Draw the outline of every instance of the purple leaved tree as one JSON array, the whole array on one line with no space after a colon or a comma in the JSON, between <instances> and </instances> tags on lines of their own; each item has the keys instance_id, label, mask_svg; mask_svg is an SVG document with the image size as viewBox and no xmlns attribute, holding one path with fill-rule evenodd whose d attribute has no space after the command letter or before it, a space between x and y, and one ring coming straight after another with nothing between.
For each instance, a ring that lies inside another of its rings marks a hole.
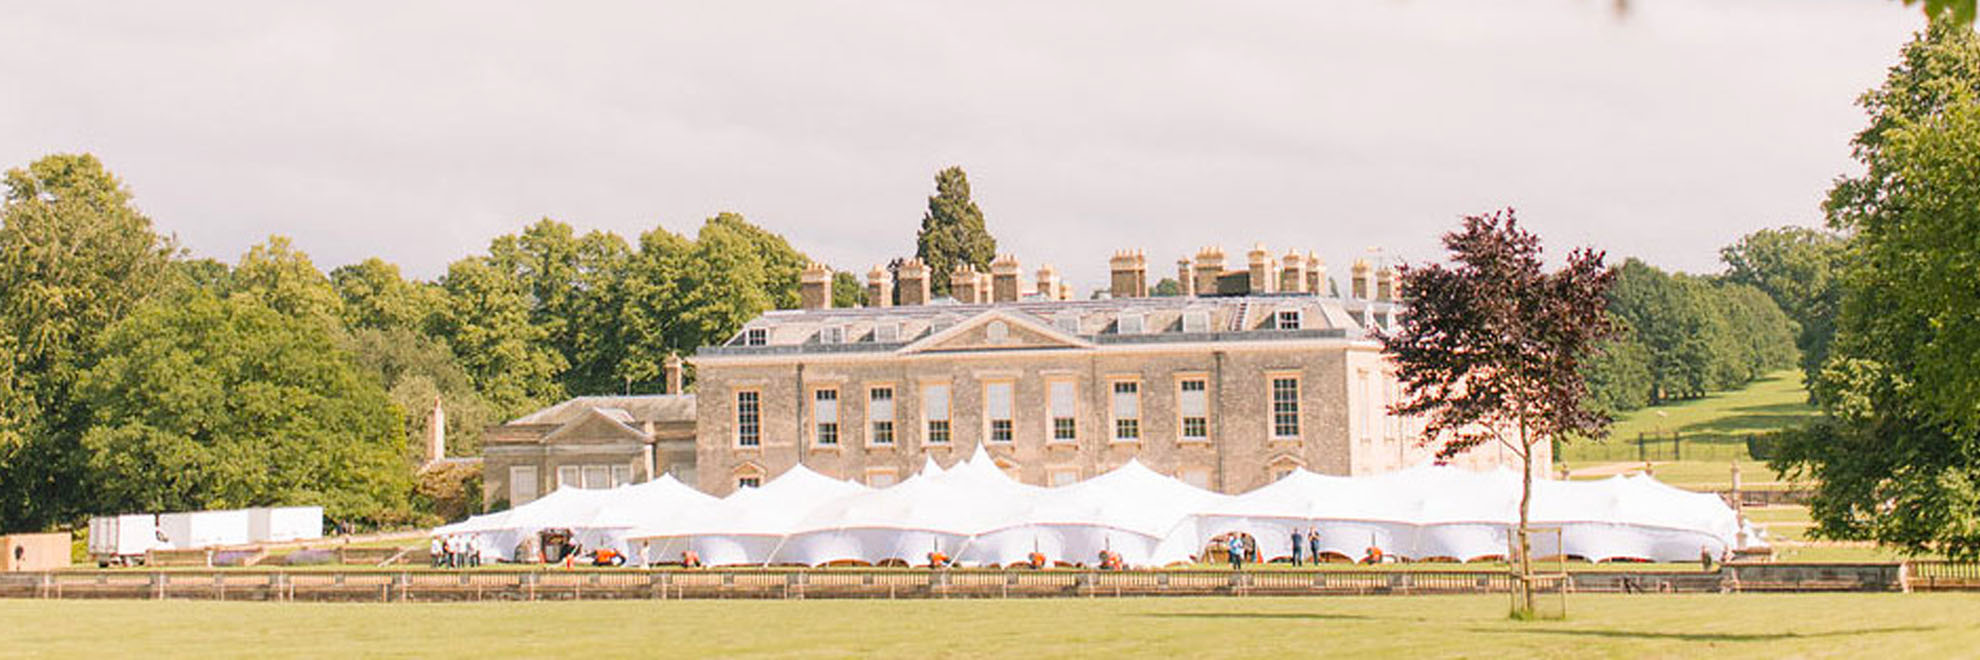
<instances>
[{"instance_id":1,"label":"purple leaved tree","mask_svg":"<svg viewBox=\"0 0 1980 660\"><path fill-rule=\"evenodd\" d=\"M1517 535L1519 581L1525 617L1532 614L1532 572L1529 513L1537 447L1567 437L1599 438L1606 435L1610 420L1605 414L1584 407L1583 364L1615 330L1604 301L1614 274L1603 265L1603 253L1584 248L1570 252L1562 269L1546 272L1539 237L1518 227L1513 209L1464 218L1461 229L1443 236L1449 263L1401 266L1401 293L1407 304L1394 331L1380 334L1385 353L1394 361L1405 392L1402 400L1389 408L1392 414L1426 418L1421 442L1436 446L1440 462L1487 443L1499 443L1523 460L1523 475Z\"/></svg>"}]
</instances>

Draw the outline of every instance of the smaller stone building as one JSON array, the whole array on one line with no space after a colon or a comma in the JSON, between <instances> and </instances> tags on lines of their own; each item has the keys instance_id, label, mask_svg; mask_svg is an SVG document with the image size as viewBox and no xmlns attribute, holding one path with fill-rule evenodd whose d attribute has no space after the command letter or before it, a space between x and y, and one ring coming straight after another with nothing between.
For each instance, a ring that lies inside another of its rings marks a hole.
<instances>
[{"instance_id":1,"label":"smaller stone building","mask_svg":"<svg viewBox=\"0 0 1980 660\"><path fill-rule=\"evenodd\" d=\"M599 489L646 481L667 473L686 483L694 483L696 402L693 394L576 397L487 430L483 437L484 467L483 500L491 510L521 505L560 487Z\"/></svg>"}]
</instances>

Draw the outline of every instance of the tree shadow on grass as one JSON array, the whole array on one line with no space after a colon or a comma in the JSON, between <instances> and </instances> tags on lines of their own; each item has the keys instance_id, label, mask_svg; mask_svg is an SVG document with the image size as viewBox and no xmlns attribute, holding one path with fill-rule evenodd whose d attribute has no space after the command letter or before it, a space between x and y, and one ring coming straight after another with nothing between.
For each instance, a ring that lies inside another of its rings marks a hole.
<instances>
[{"instance_id":1,"label":"tree shadow on grass","mask_svg":"<svg viewBox=\"0 0 1980 660\"><path fill-rule=\"evenodd\" d=\"M1674 640L1692 642L1756 642L1836 637L1905 632L1932 632L1941 629L1935 626L1901 626L1890 627L1803 633L1790 632L1780 633L1692 633L1593 629L1523 628L1470 628L1470 632L1488 633L1547 634L1568 636Z\"/></svg>"},{"instance_id":2,"label":"tree shadow on grass","mask_svg":"<svg viewBox=\"0 0 1980 660\"><path fill-rule=\"evenodd\" d=\"M1290 620L1365 620L1371 617L1349 614L1305 613L1236 612L1163 612L1161 613L1143 613L1135 616L1159 618L1196 619L1267 619Z\"/></svg>"}]
</instances>

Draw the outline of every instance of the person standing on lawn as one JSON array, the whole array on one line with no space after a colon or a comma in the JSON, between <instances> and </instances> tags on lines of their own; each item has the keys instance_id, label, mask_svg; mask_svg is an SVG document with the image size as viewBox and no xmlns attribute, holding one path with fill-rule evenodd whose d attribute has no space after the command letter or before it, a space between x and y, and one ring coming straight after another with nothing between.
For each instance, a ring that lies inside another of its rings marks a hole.
<instances>
[{"instance_id":1,"label":"person standing on lawn","mask_svg":"<svg viewBox=\"0 0 1980 660\"><path fill-rule=\"evenodd\" d=\"M1291 562L1292 566L1297 567L1301 565L1302 550L1304 545L1304 533L1295 527L1291 532Z\"/></svg>"},{"instance_id":2,"label":"person standing on lawn","mask_svg":"<svg viewBox=\"0 0 1980 660\"><path fill-rule=\"evenodd\" d=\"M1244 554L1244 544L1239 535L1234 533L1228 538L1227 548L1229 560L1233 571L1237 571L1241 570Z\"/></svg>"}]
</instances>

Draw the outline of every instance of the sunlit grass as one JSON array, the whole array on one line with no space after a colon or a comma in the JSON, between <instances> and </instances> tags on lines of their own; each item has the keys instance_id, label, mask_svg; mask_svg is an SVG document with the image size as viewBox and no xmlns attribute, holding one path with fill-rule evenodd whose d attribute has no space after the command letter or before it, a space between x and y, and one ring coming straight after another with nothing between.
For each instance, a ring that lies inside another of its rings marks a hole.
<instances>
[{"instance_id":1,"label":"sunlit grass","mask_svg":"<svg viewBox=\"0 0 1980 660\"><path fill-rule=\"evenodd\" d=\"M1269 657L1962 657L1980 647L1980 594L1572 595L1566 621L1509 622L1506 596L1448 596L858 601L693 601L377 604L102 601L0 601L0 620L9 624L1 655L60 657L310 656L583 657Z\"/></svg>"}]
</instances>

